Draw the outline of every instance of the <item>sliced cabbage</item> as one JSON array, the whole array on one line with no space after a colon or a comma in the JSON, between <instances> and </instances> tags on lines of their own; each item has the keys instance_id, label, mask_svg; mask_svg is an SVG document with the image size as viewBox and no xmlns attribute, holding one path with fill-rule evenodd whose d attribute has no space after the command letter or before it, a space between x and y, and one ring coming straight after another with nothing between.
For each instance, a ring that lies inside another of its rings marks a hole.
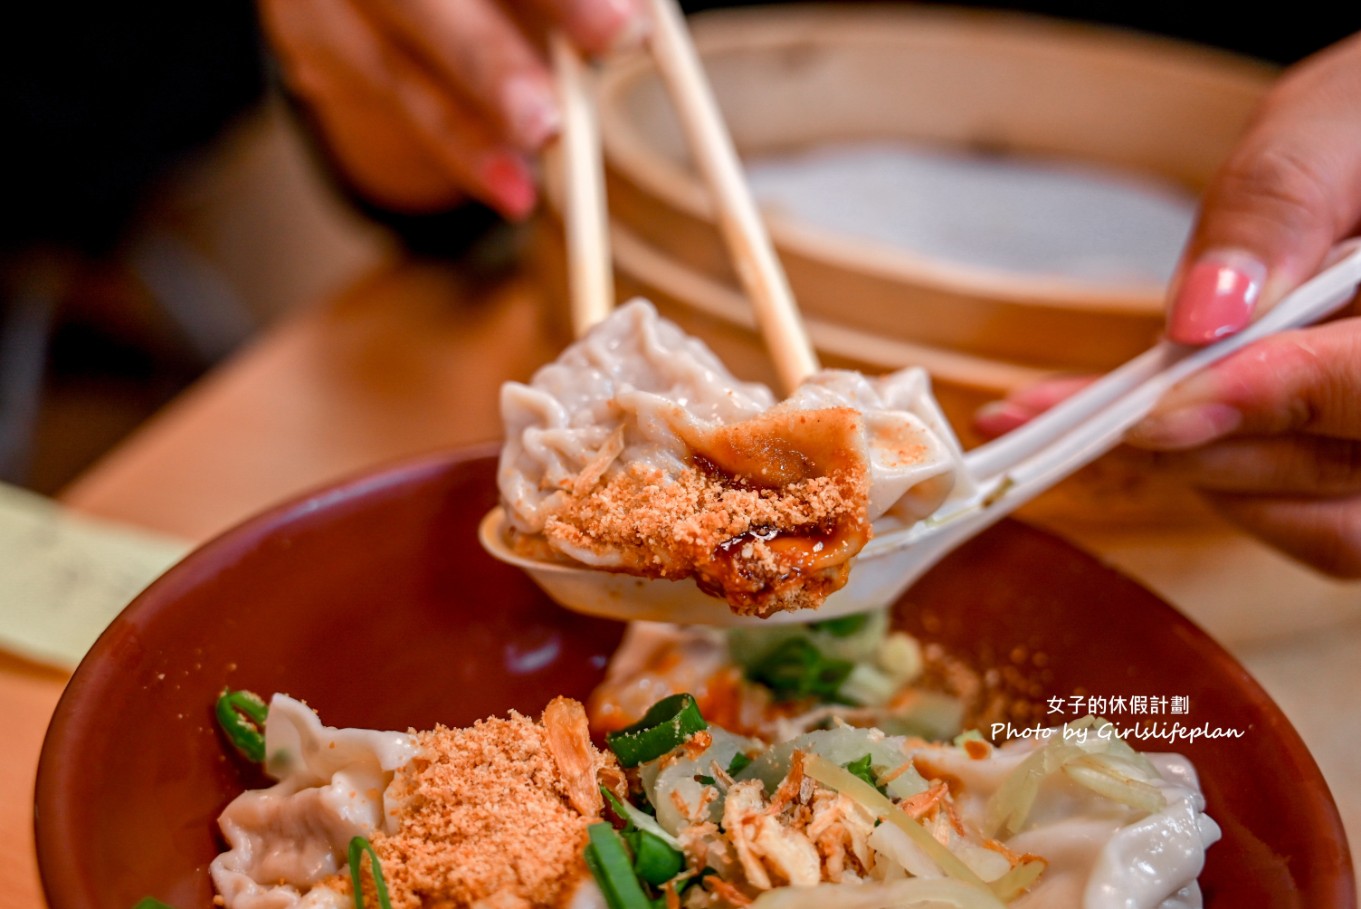
<instances>
[{"instance_id":1,"label":"sliced cabbage","mask_svg":"<svg viewBox=\"0 0 1361 909\"><path fill-rule=\"evenodd\" d=\"M918 822L876 789L844 768L815 754L805 762L805 772L818 782L857 802L881 820L895 825L948 877L978 887L986 886L973 870L938 840Z\"/></svg>"},{"instance_id":2,"label":"sliced cabbage","mask_svg":"<svg viewBox=\"0 0 1361 909\"><path fill-rule=\"evenodd\" d=\"M906 798L925 790L928 784L913 767L909 766L911 760L904 748L906 742L904 738L885 736L877 730L846 727L812 731L770 748L737 775L738 780L759 779L765 784L768 793L773 792L789 771L794 751L820 755L840 767L870 755L870 765L877 779L901 769L884 787L894 799Z\"/></svg>"},{"instance_id":3,"label":"sliced cabbage","mask_svg":"<svg viewBox=\"0 0 1361 909\"><path fill-rule=\"evenodd\" d=\"M913 877L929 879L938 879L946 876L939 866L910 836L896 825L879 823L869 836L868 843L880 855L878 863L879 868L897 866ZM884 862L885 857L892 861Z\"/></svg>"},{"instance_id":4,"label":"sliced cabbage","mask_svg":"<svg viewBox=\"0 0 1361 909\"><path fill-rule=\"evenodd\" d=\"M655 809L657 821L668 833L675 835L698 819L717 823L722 815L723 791L717 786L701 782L696 777L715 777L715 768L726 772L736 754L754 752L765 747L759 741L734 734L712 725L708 731L711 737L711 745L695 757L686 756L682 750L678 760L675 752L641 766L640 773L646 795Z\"/></svg>"},{"instance_id":5,"label":"sliced cabbage","mask_svg":"<svg viewBox=\"0 0 1361 909\"><path fill-rule=\"evenodd\" d=\"M989 835L1004 837L1015 834L1023 828L1044 780L1052 774L1060 771L1081 785L1103 796L1146 812L1154 812L1166 805L1166 799L1153 783L1161 778L1151 763L1115 734L1114 726L1105 719L1089 716L1057 728L1049 742L1028 755L1004 781L988 801L984 826Z\"/></svg>"}]
</instances>

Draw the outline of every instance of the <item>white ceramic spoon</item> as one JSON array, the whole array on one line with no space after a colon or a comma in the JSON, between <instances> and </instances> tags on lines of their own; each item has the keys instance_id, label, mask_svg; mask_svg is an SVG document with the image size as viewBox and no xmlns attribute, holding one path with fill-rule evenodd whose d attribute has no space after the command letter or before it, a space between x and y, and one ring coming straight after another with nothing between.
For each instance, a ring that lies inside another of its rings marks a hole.
<instances>
[{"instance_id":1,"label":"white ceramic spoon","mask_svg":"<svg viewBox=\"0 0 1361 909\"><path fill-rule=\"evenodd\" d=\"M725 602L702 592L694 582L650 579L573 565L536 561L519 556L507 547L506 517L499 507L487 515L480 526L480 542L495 558L522 567L551 598L573 611L624 620L648 620L721 626L747 624L819 621L885 606L895 601L912 583L957 546L1117 445L1127 430L1145 416L1172 384L1269 334L1318 322L1351 299L1361 278L1361 241L1351 240L1337 248L1329 266L1245 330L1205 348L1191 348L1164 341L1012 433L965 454L964 469L976 479L978 493L964 500L951 502L931 518L907 528L879 532L853 560L847 585L829 597L820 609L780 613L766 620L734 615Z\"/></svg>"}]
</instances>

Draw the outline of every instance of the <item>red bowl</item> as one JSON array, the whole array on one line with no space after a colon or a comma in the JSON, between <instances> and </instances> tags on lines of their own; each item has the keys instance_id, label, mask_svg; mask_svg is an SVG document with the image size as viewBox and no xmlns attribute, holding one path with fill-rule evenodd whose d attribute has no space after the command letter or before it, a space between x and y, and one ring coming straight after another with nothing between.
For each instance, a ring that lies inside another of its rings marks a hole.
<instances>
[{"instance_id":1,"label":"red bowl","mask_svg":"<svg viewBox=\"0 0 1361 909\"><path fill-rule=\"evenodd\" d=\"M551 604L523 575L487 557L476 541L476 523L495 500L493 453L480 449L425 458L355 478L261 515L198 549L144 592L106 630L74 675L57 708L42 751L35 811L39 866L51 909L128 909L148 894L183 909L213 905L207 865L219 848L214 818L243 787L261 784L226 754L213 721L212 704L223 686L294 694L314 705L328 724L400 729L466 723L513 708L536 713L553 695L587 696L619 639L621 626L568 613ZM983 666L1027 674L1041 700L1087 694L1185 697L1190 709L1183 723L1243 730L1238 739L1205 739L1178 746L1198 766L1212 815L1225 830L1200 877L1208 907L1355 907L1355 887L1345 835L1325 783L1297 733L1256 682L1219 646L1155 595L1056 538L1007 521L960 550L914 587L898 606L901 623Z\"/></svg>"}]
</instances>

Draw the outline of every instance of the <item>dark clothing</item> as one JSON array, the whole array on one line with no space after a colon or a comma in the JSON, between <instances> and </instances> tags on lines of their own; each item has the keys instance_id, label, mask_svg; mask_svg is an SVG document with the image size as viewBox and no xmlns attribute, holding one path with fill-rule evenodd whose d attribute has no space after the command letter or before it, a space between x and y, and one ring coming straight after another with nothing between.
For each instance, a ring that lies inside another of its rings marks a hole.
<instances>
[{"instance_id":1,"label":"dark clothing","mask_svg":"<svg viewBox=\"0 0 1361 909\"><path fill-rule=\"evenodd\" d=\"M42 243L98 253L114 242L158 176L219 134L227 122L259 101L264 84L260 43L252 4L246 0L199 0L187 3L26 4L8 20L0 46L0 120L5 126L4 158L5 208L0 228L0 250Z\"/></svg>"}]
</instances>

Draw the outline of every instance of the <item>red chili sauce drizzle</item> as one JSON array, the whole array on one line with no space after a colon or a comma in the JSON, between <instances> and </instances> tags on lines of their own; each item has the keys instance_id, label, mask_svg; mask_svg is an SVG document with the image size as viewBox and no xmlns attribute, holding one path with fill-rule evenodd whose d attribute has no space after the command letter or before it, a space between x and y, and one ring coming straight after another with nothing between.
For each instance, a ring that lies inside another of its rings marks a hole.
<instances>
[{"instance_id":1,"label":"red chili sauce drizzle","mask_svg":"<svg viewBox=\"0 0 1361 909\"><path fill-rule=\"evenodd\" d=\"M778 526L758 525L718 543L705 563L696 565L696 581L705 592L727 599L738 612L767 615L781 609L815 607L846 582L850 560L870 538L871 530L867 517L868 473L859 412L849 407L809 411L774 411L756 419L728 426L700 438L687 439L691 449L690 462L713 483L729 488L764 491L790 499L790 512L804 512L804 519ZM810 499L800 502L806 488Z\"/></svg>"}]
</instances>

